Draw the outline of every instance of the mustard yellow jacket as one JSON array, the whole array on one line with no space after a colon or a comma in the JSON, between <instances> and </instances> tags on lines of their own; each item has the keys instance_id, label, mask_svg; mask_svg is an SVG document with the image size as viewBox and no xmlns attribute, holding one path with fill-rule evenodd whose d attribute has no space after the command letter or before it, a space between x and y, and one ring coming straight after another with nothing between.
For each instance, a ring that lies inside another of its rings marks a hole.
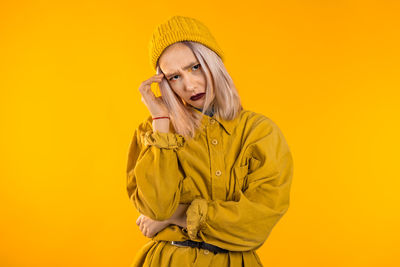
<instances>
[{"instance_id":1,"label":"mustard yellow jacket","mask_svg":"<svg viewBox=\"0 0 400 267\"><path fill-rule=\"evenodd\" d=\"M191 204L187 210L187 230L173 224L158 233L137 253L132 266L243 266L262 266L259 258L255 251L264 243L274 226L288 209L290 190L293 173L293 159L284 135L273 121L264 115L243 109L236 119L229 121L204 115L202 119L202 130L198 130L194 139L188 141L182 136L173 132L165 133L153 131L151 115L135 130L129 149L127 168L127 189L129 197L136 209L142 214L156 220L164 220L171 217L180 203ZM195 241L203 241L231 251L216 254L197 248L174 246L170 241L181 241L189 239Z\"/></svg>"}]
</instances>

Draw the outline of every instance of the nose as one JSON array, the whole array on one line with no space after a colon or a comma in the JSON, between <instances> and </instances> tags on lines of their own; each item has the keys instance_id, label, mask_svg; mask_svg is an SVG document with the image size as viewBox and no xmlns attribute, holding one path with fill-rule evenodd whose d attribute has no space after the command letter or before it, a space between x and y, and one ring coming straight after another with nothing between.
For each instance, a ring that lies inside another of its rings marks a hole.
<instances>
[{"instance_id":1,"label":"nose","mask_svg":"<svg viewBox=\"0 0 400 267\"><path fill-rule=\"evenodd\" d=\"M185 87L186 91L194 91L195 89L195 82L194 78L190 77L187 77L185 80Z\"/></svg>"}]
</instances>

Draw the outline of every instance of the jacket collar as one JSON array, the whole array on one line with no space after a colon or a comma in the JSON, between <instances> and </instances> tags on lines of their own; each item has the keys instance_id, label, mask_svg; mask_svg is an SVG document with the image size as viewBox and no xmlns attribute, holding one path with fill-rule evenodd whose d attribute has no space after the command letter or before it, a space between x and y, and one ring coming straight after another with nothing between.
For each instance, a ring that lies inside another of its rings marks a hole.
<instances>
[{"instance_id":1,"label":"jacket collar","mask_svg":"<svg viewBox=\"0 0 400 267\"><path fill-rule=\"evenodd\" d=\"M203 120L207 122L211 120L211 118L215 120L224 128L226 132L230 135L232 134L235 127L237 123L238 119L239 116L232 120L225 120L219 117L215 114L209 114L213 116L211 116L204 114ZM203 111L200 109L196 108L192 106L192 107L196 112L200 113ZM204 118L205 117L207 118Z\"/></svg>"}]
</instances>

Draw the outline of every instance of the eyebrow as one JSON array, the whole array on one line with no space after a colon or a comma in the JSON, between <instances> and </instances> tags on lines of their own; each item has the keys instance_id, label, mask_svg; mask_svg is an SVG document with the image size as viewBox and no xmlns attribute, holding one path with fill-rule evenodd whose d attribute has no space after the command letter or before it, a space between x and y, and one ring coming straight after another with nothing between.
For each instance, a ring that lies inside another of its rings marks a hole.
<instances>
[{"instance_id":1,"label":"eyebrow","mask_svg":"<svg viewBox=\"0 0 400 267\"><path fill-rule=\"evenodd\" d=\"M185 70L196 64L198 64L197 60L196 62L193 62L189 64L183 68ZM177 72L176 72L169 74L165 74L166 77L169 78L172 76L176 75L177 74L179 73Z\"/></svg>"}]
</instances>

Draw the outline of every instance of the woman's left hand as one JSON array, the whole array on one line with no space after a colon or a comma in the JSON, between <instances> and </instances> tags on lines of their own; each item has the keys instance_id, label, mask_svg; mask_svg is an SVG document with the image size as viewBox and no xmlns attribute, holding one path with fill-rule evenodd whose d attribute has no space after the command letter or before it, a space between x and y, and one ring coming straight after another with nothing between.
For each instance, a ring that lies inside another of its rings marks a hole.
<instances>
[{"instance_id":1,"label":"woman's left hand","mask_svg":"<svg viewBox=\"0 0 400 267\"><path fill-rule=\"evenodd\" d=\"M160 221L153 220L145 215L141 214L138 218L136 222L136 223L139 227L141 232L147 237L150 238L154 237L156 234L168 226L170 223L168 220Z\"/></svg>"}]
</instances>

